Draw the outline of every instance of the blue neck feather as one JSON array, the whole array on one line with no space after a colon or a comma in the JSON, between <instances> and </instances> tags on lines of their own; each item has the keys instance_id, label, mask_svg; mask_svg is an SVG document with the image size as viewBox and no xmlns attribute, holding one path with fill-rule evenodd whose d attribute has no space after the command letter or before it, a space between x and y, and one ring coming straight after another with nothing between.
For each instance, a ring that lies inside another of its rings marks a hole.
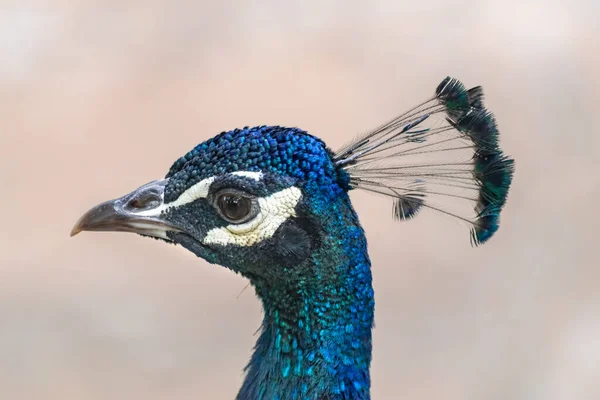
<instances>
[{"instance_id":1,"label":"blue neck feather","mask_svg":"<svg viewBox=\"0 0 600 400\"><path fill-rule=\"evenodd\" d=\"M262 300L265 314L261 334L257 342L254 353L246 369L247 373L246 379L238 395L237 400L300 400L369 399L370 381L369 369L371 358L371 334L374 312L374 300L370 267L365 236L346 193L342 192L333 203L328 199L311 199L310 209L323 224L324 233L321 244L306 262L315 274L309 278L304 277L292 282L287 276L279 285L253 279L257 294Z\"/></svg>"}]
</instances>

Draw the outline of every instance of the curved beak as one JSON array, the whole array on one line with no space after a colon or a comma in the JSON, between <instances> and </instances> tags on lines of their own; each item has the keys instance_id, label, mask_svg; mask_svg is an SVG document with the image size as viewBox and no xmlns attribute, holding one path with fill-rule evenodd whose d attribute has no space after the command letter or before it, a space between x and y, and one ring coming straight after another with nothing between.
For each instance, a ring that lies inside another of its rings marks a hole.
<instances>
[{"instance_id":1,"label":"curved beak","mask_svg":"<svg viewBox=\"0 0 600 400\"><path fill-rule=\"evenodd\" d=\"M182 229L175 226L164 219L164 213L162 213L166 208L164 204L164 189L168 180L151 182L120 198L104 202L92 208L78 219L71 231L70 236L74 236L83 231L116 231L131 232L160 238L168 240L167 232L182 232Z\"/></svg>"}]
</instances>

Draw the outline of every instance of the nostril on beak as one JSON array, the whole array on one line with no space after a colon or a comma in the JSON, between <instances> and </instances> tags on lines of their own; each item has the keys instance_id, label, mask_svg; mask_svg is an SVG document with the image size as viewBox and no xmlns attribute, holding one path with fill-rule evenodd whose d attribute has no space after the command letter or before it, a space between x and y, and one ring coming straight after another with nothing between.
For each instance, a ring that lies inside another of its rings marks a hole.
<instances>
[{"instance_id":1,"label":"nostril on beak","mask_svg":"<svg viewBox=\"0 0 600 400\"><path fill-rule=\"evenodd\" d=\"M141 210L154 208L160 205L160 198L156 194L152 193L147 193L140 196L135 197L129 201L128 206L133 209Z\"/></svg>"},{"instance_id":2,"label":"nostril on beak","mask_svg":"<svg viewBox=\"0 0 600 400\"><path fill-rule=\"evenodd\" d=\"M132 208L139 209L143 208L143 206L141 202L137 199L133 199L133 200L129 202L129 206Z\"/></svg>"}]
</instances>

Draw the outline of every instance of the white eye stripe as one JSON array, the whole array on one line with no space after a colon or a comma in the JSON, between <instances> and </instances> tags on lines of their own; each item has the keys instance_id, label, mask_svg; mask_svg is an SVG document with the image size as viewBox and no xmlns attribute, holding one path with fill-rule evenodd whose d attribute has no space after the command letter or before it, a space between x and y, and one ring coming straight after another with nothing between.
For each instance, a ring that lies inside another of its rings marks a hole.
<instances>
[{"instance_id":1,"label":"white eye stripe","mask_svg":"<svg viewBox=\"0 0 600 400\"><path fill-rule=\"evenodd\" d=\"M137 215L150 217L153 216L158 216L163 212L171 208L179 207L190 203L200 198L205 198L208 196L211 184L215 181L215 176L206 178L198 182L186 190L174 201L167 203L163 203L159 206L153 209L136 212ZM240 176L260 181L263 175L261 171L237 171L230 174L233 175ZM164 202L164 194L161 194L161 198Z\"/></svg>"},{"instance_id":2,"label":"white eye stripe","mask_svg":"<svg viewBox=\"0 0 600 400\"><path fill-rule=\"evenodd\" d=\"M263 175L262 172L258 171L259 172L253 171L237 171L230 174L233 175L245 177L259 181L261 180Z\"/></svg>"},{"instance_id":3,"label":"white eye stripe","mask_svg":"<svg viewBox=\"0 0 600 400\"><path fill-rule=\"evenodd\" d=\"M206 198L208 195L210 187L216 177L209 177L198 182L185 191L175 200L169 203L163 203L159 206L153 209L138 212L135 214L142 216L159 216L162 212L171 208L178 207L188 204L200 198ZM161 196L164 202L164 193Z\"/></svg>"},{"instance_id":4,"label":"white eye stripe","mask_svg":"<svg viewBox=\"0 0 600 400\"><path fill-rule=\"evenodd\" d=\"M296 215L295 208L301 197L301 190L295 187L291 187L275 193L269 196L257 199L260 207L260 211L258 215L250 221L239 225L232 224L225 227L214 228L209 231L203 240L204 244L232 245L241 246L251 246L265 239L272 237L280 226L289 218Z\"/></svg>"}]
</instances>

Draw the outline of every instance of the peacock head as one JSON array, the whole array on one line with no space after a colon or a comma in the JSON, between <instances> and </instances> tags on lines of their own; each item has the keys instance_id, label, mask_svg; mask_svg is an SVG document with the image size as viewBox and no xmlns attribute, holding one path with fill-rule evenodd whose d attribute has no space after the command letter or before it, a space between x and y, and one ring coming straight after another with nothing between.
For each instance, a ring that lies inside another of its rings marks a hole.
<instances>
[{"instance_id":1,"label":"peacock head","mask_svg":"<svg viewBox=\"0 0 600 400\"><path fill-rule=\"evenodd\" d=\"M180 245L209 262L225 266L248 277L270 281L274 279L300 279L310 271L302 271L309 266L304 261L316 251L331 226L325 226L335 212L348 208L349 177L344 169L336 167L333 154L322 141L296 128L272 127L261 126L224 132L197 146L175 162L164 179L151 182L120 198L103 203L91 209L75 225L72 235L84 230L97 231L129 231Z\"/></svg>"},{"instance_id":2,"label":"peacock head","mask_svg":"<svg viewBox=\"0 0 600 400\"><path fill-rule=\"evenodd\" d=\"M301 280L314 273L314 265L303 262L315 255L323 244L329 247L341 246L347 237L363 236L348 196L348 190L358 188L393 198L393 216L398 219L411 219L424 207L449 215L470 224L472 243L477 244L487 241L498 229L499 214L504 205L513 174L513 160L505 156L499 148L497 127L493 115L484 108L481 87L467 89L457 80L446 77L429 100L359 138L337 152L333 152L319 139L299 129L270 126L238 129L222 133L200 144L175 162L164 179L151 182L120 198L103 203L88 211L75 225L72 235L84 230L129 231L181 245L211 263L223 265L252 279L274 279ZM461 203L471 200L470 217L448 205L454 199Z\"/></svg>"}]
</instances>

